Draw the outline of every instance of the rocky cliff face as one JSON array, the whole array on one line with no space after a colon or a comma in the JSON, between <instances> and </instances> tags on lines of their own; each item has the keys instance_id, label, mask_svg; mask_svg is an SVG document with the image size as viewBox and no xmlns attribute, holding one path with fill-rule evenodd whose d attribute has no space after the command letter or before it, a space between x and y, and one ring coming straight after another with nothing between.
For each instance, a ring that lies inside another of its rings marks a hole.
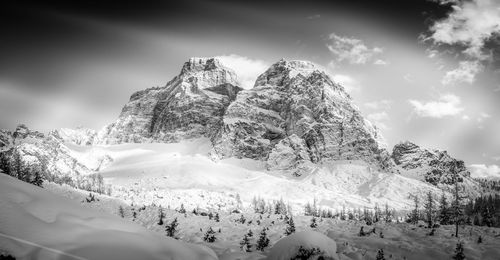
<instances>
[{"instance_id":1,"label":"rocky cliff face","mask_svg":"<svg viewBox=\"0 0 500 260\"><path fill-rule=\"evenodd\" d=\"M384 169L390 168L389 156L380 141L380 135L363 117L341 85L335 83L311 62L281 60L273 65L264 73L258 77L253 89L241 91L225 113L222 127L214 140L215 151L222 157L252 158L266 161L270 170L292 170L295 175L300 175L314 164L329 160L362 160L379 166Z\"/></svg>"},{"instance_id":2,"label":"rocky cliff face","mask_svg":"<svg viewBox=\"0 0 500 260\"><path fill-rule=\"evenodd\" d=\"M451 157L446 151L432 150L424 149L413 143L407 141L394 146L392 154L392 157L395 163L402 171L406 171L418 178L434 185L444 184L449 185L454 184L454 172L458 173L458 178L459 182L463 182L464 178L470 178L470 174L465 166L464 162Z\"/></svg>"},{"instance_id":3,"label":"rocky cliff face","mask_svg":"<svg viewBox=\"0 0 500 260\"><path fill-rule=\"evenodd\" d=\"M235 73L221 64L217 59L209 58L191 58L183 67L179 75L174 78L163 87L151 88L134 93L123 109L117 121L109 125L99 133L97 143L112 144L128 142L148 142L152 141L169 142L175 142L185 138L212 137L214 129L218 129L222 121L223 116L227 107L241 89L238 85Z\"/></svg>"},{"instance_id":4,"label":"rocky cliff face","mask_svg":"<svg viewBox=\"0 0 500 260\"><path fill-rule=\"evenodd\" d=\"M310 62L282 60L273 65L257 79L254 88L250 90L243 90L237 87L237 79L233 71L223 66L216 58L193 58L185 63L180 73L164 87L148 89L134 93L123 109L119 119L99 133L97 142L109 144L128 142L175 142L185 138L206 137L210 138L214 146L213 155L219 158L233 157L258 159L266 162L270 170L292 170L296 176L311 169L314 164L329 160L362 160L376 165L383 169L390 168L391 163L389 155L380 141L380 136L375 128L363 118L342 86L333 82L326 74Z\"/></svg>"},{"instance_id":5,"label":"rocky cliff face","mask_svg":"<svg viewBox=\"0 0 500 260\"><path fill-rule=\"evenodd\" d=\"M64 145L62 141L52 134L46 135L37 131L33 131L24 125L19 125L14 132L4 131L0 139L5 140L10 140L0 149L0 155L2 162L11 165L15 159L15 154L19 154L23 165L27 167L34 168L45 171L59 177L66 176L73 178L82 175L88 175L94 171L88 168L73 157L70 150Z\"/></svg>"}]
</instances>

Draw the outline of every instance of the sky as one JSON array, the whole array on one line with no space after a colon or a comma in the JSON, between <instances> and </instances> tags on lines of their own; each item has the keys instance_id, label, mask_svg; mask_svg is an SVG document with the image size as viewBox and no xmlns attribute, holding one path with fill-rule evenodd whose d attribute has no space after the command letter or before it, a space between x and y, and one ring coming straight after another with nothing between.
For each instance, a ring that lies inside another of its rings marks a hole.
<instances>
[{"instance_id":1,"label":"sky","mask_svg":"<svg viewBox=\"0 0 500 260\"><path fill-rule=\"evenodd\" d=\"M218 57L237 71L243 88L251 88L257 76L281 58L309 60L323 68L338 82L343 84L365 117L375 123L387 141L390 150L394 144L408 140L427 148L445 150L485 174L500 174L500 28L500 0L408 0L255 1L228 1L188 0L173 4L166 1L91 1L9 1L0 5L0 129L14 129L19 122L42 131L65 127L81 126L98 129L115 120L133 92L153 86L162 86L180 72L183 63L191 57Z\"/></svg>"}]
</instances>

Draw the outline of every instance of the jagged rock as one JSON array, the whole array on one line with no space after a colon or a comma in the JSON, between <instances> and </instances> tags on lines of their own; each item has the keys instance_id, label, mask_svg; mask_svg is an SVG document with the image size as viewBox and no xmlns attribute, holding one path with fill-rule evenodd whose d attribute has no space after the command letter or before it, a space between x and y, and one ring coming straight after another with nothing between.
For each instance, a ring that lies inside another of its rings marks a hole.
<instances>
[{"instance_id":1,"label":"jagged rock","mask_svg":"<svg viewBox=\"0 0 500 260\"><path fill-rule=\"evenodd\" d=\"M443 184L450 185L454 183L454 172L458 173L458 181L463 182L465 178L470 178L470 174L463 161L451 157L446 151L432 150L424 149L413 143L406 141L394 146L393 151L391 156L397 166L404 170L416 172L419 178L431 184L436 185Z\"/></svg>"},{"instance_id":2,"label":"jagged rock","mask_svg":"<svg viewBox=\"0 0 500 260\"><path fill-rule=\"evenodd\" d=\"M109 144L129 142L148 142L152 141L173 142L188 138L205 137L212 137L215 130L219 128L226 108L240 90L235 73L221 64L219 60L212 58L191 58L183 67L179 75L173 79L163 87L152 88L136 92L131 96L130 100L124 107L117 121L108 126L99 133L97 142Z\"/></svg>"},{"instance_id":3,"label":"jagged rock","mask_svg":"<svg viewBox=\"0 0 500 260\"><path fill-rule=\"evenodd\" d=\"M353 105L350 97L340 85L333 82L328 75L310 62L281 60L272 66L264 73L258 77L253 89L241 91L234 102L228 107L223 120L224 124L217 136L213 140L216 152L223 157L251 158L267 161L268 169L285 169L295 167L303 162L319 163L328 160L362 160L379 166L384 169L390 166L390 160L376 129L362 117L358 109ZM291 136L294 136L294 145L290 145ZM284 154L278 155L277 151L284 151Z\"/></svg>"},{"instance_id":4,"label":"jagged rock","mask_svg":"<svg viewBox=\"0 0 500 260\"><path fill-rule=\"evenodd\" d=\"M46 136L42 133L31 130L24 125L19 125L14 132L3 131L3 136L11 140L0 152L1 161L10 165L13 163L15 154L19 154L22 164L27 167L34 168L59 178L66 176L75 180L81 176L87 175L94 172L73 157L70 150L64 145L63 141L50 134ZM1 165L3 168L7 165Z\"/></svg>"}]
</instances>

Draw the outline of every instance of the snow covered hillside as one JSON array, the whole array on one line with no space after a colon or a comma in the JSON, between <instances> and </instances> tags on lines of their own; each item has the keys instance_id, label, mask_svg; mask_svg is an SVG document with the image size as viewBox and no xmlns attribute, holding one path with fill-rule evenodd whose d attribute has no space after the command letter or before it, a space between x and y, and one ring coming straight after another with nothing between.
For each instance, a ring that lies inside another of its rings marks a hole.
<instances>
[{"instance_id":1,"label":"snow covered hillside","mask_svg":"<svg viewBox=\"0 0 500 260\"><path fill-rule=\"evenodd\" d=\"M344 206L350 208L382 206L386 203L398 210L410 207L409 194L422 194L430 189L437 194L441 192L434 187L419 181L396 174L380 172L360 161L342 161L326 163L318 166L313 173L299 178L282 176L279 171L268 171L262 161L249 159L229 159L217 160L212 158L210 141L204 137L175 143L126 144L103 146L69 146L74 156L84 162L92 155L100 156L104 154L112 159L99 173L103 175L105 182L113 186L113 195L135 204L153 204L176 208L183 204L189 208L199 207L206 208L237 208L239 203L237 197L241 198L243 206L249 206L253 197L261 197L268 200L276 200L282 198L298 211L303 210L303 205L316 199L319 207L339 209Z\"/></svg>"},{"instance_id":2,"label":"snow covered hillside","mask_svg":"<svg viewBox=\"0 0 500 260\"><path fill-rule=\"evenodd\" d=\"M0 177L0 249L21 259L216 259L215 254L209 249L205 247L181 242L154 233L134 223L126 221L115 216L92 209L85 208L74 202L55 195L43 189L20 181L2 173Z\"/></svg>"}]
</instances>

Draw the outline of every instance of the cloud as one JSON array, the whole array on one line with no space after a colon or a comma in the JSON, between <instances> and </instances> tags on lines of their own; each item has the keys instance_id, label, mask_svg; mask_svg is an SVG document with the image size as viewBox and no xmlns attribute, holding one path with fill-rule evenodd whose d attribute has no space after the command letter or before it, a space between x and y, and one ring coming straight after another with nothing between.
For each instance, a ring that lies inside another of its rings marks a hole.
<instances>
[{"instance_id":1,"label":"cloud","mask_svg":"<svg viewBox=\"0 0 500 260\"><path fill-rule=\"evenodd\" d=\"M430 28L431 34L428 39L430 39L437 44L447 44L451 45L458 44L465 47L463 53L470 57L483 60L488 57L483 50L485 43L495 35L500 34L500 3L496 0L450 1L446 0L439 1L444 4L452 4L452 10L445 19L436 21Z\"/></svg>"},{"instance_id":2,"label":"cloud","mask_svg":"<svg viewBox=\"0 0 500 260\"><path fill-rule=\"evenodd\" d=\"M447 116L452 116L460 114L464 109L460 107L461 101L459 97L455 95L451 94L446 94L439 97L438 101L429 101L423 102L415 100L409 100L409 102L418 116L422 117L441 118Z\"/></svg>"},{"instance_id":3,"label":"cloud","mask_svg":"<svg viewBox=\"0 0 500 260\"><path fill-rule=\"evenodd\" d=\"M336 62L341 62L345 61L351 64L365 64L373 60L375 56L382 53L383 51L381 48L377 47L370 48L366 46L364 42L358 39L354 38L339 36L333 33L328 37L331 41L328 43L326 45L335 58Z\"/></svg>"},{"instance_id":4,"label":"cloud","mask_svg":"<svg viewBox=\"0 0 500 260\"><path fill-rule=\"evenodd\" d=\"M348 75L342 74L333 74L330 72L328 72L329 76L331 77L334 82L338 83L343 86L347 93L352 93L360 90L360 86L359 82L352 77Z\"/></svg>"},{"instance_id":5,"label":"cloud","mask_svg":"<svg viewBox=\"0 0 500 260\"><path fill-rule=\"evenodd\" d=\"M321 16L320 14L317 14L309 16L308 15L307 19L312 20L318 19L322 17Z\"/></svg>"},{"instance_id":6,"label":"cloud","mask_svg":"<svg viewBox=\"0 0 500 260\"><path fill-rule=\"evenodd\" d=\"M386 61L381 59L377 59L373 64L375 65L379 65L384 66L389 64L390 63Z\"/></svg>"},{"instance_id":7,"label":"cloud","mask_svg":"<svg viewBox=\"0 0 500 260\"><path fill-rule=\"evenodd\" d=\"M388 130L386 129L391 129L387 126L386 122L390 121L389 120L389 117L387 113L385 111L381 111L383 112L380 112L368 114L367 119L375 124L378 128Z\"/></svg>"},{"instance_id":8,"label":"cloud","mask_svg":"<svg viewBox=\"0 0 500 260\"><path fill-rule=\"evenodd\" d=\"M490 166L483 164L473 164L468 166L468 168L471 173L471 177L476 178L489 178L500 179L500 167L497 165L488 165Z\"/></svg>"},{"instance_id":9,"label":"cloud","mask_svg":"<svg viewBox=\"0 0 500 260\"><path fill-rule=\"evenodd\" d=\"M264 61L256 59L252 59L247 57L246 57L233 54L229 55L223 55L217 57L224 65L232 69L236 72L242 88L247 89L253 88L255 81L259 75L266 71L269 68L270 64Z\"/></svg>"},{"instance_id":10,"label":"cloud","mask_svg":"<svg viewBox=\"0 0 500 260\"><path fill-rule=\"evenodd\" d=\"M386 110L390 109L392 102L391 100L382 100L378 101L374 101L365 103L364 106L370 109L376 110L383 109L381 110Z\"/></svg>"},{"instance_id":11,"label":"cloud","mask_svg":"<svg viewBox=\"0 0 500 260\"><path fill-rule=\"evenodd\" d=\"M493 38L500 35L500 2L497 0L472 0L468 1L448 0L434 0L445 5L451 5L452 11L443 19L435 21L429 29L431 34L423 39L431 41L436 45L447 45L459 47L462 54L466 59L460 62L458 68L447 72L442 80L444 85L460 82L474 83L475 75L481 72L483 67L481 63L492 58L492 52L486 50L486 44ZM436 56L436 52L430 52L429 57L431 58Z\"/></svg>"},{"instance_id":12,"label":"cloud","mask_svg":"<svg viewBox=\"0 0 500 260\"><path fill-rule=\"evenodd\" d=\"M483 67L479 61L461 61L457 69L446 72L446 73L441 82L444 85L450 85L450 84L463 82L472 83L475 81L475 75L481 71Z\"/></svg>"}]
</instances>

